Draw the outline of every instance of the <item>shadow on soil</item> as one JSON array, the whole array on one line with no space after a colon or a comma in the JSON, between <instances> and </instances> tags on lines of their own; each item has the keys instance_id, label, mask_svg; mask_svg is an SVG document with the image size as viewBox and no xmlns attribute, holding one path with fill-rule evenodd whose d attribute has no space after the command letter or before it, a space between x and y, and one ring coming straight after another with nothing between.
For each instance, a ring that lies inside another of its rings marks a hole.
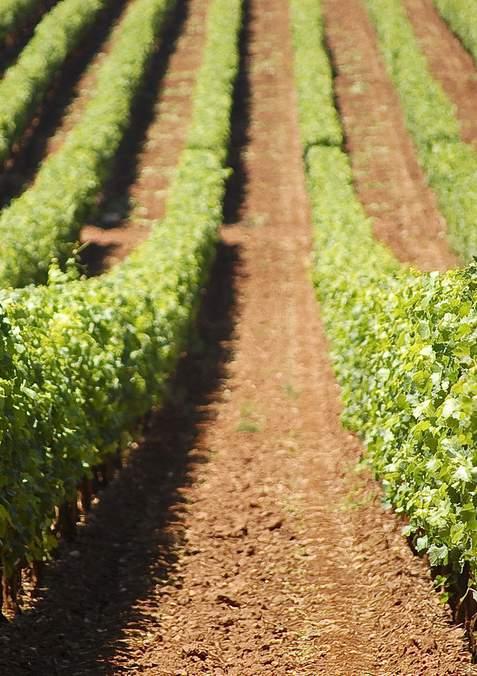
<instances>
[{"instance_id":1,"label":"shadow on soil","mask_svg":"<svg viewBox=\"0 0 477 676\"><path fill-rule=\"evenodd\" d=\"M225 200L224 209L224 225L231 225L240 220L240 212L246 196L246 187L248 179L243 154L249 142L249 131L251 114L250 107L250 91L251 87L249 73L251 58L249 47L250 43L250 34L251 12L249 0L244 0L243 7L244 18L242 30L240 36L240 62L239 73L235 83L234 92L234 102L231 120L231 138L228 162L233 171L229 181L228 192L229 197Z\"/></svg>"},{"instance_id":2,"label":"shadow on soil","mask_svg":"<svg viewBox=\"0 0 477 676\"><path fill-rule=\"evenodd\" d=\"M134 667L134 653L122 647L123 628L137 629L140 646L147 640L160 641L160 625L155 636L147 637L140 631L151 609L151 592L158 584L181 586L176 554L181 538L181 523L187 508L181 489L193 483L196 467L208 461L207 449L198 449L201 429L213 419L212 402L217 399L231 353L237 306L237 284L242 275L239 247L221 242L201 306L196 338L180 363L170 389L170 399L162 409L150 415L144 438L123 469L102 493L99 503L92 509L73 546L62 545L57 560L47 567L44 580L32 608L14 622L0 627L0 673L11 676L42 675L81 676L126 673ZM241 77L236 96L243 100L234 107L233 141L230 157L235 170L234 179L229 182L224 208L231 222L238 220L245 189L246 178L240 158L247 142L248 102L247 56L245 49L247 34L245 29L242 39ZM114 671L108 664L113 654L115 663Z\"/></svg>"}]
</instances>

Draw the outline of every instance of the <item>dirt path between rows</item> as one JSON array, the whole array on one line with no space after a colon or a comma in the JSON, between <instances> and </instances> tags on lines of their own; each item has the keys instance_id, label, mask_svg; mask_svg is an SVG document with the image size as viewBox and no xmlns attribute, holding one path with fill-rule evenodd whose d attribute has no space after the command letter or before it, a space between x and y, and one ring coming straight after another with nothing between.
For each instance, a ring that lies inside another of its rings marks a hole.
<instances>
[{"instance_id":1,"label":"dirt path between rows","mask_svg":"<svg viewBox=\"0 0 477 676\"><path fill-rule=\"evenodd\" d=\"M431 0L403 0L403 4L407 11L408 18L412 25L421 48L426 56L431 74L442 86L444 90L456 107L456 113L461 125L461 132L463 140L472 144L477 148L477 119L476 115L477 103L477 70L474 60L438 13Z\"/></svg>"},{"instance_id":2,"label":"dirt path between rows","mask_svg":"<svg viewBox=\"0 0 477 676\"><path fill-rule=\"evenodd\" d=\"M165 31L160 48L154 57L144 85L135 103L131 118L131 128L121 146L112 179L106 187L104 197L95 222L87 225L81 230L81 242L89 244L82 254L90 274L96 274L104 271L128 255L133 248L148 236L151 225L164 216L168 188L181 151L184 145L192 111L192 103L197 73L201 63L205 40L208 0L194 0L189 3L179 0L173 17Z\"/></svg>"},{"instance_id":3,"label":"dirt path between rows","mask_svg":"<svg viewBox=\"0 0 477 676\"><path fill-rule=\"evenodd\" d=\"M436 197L428 185L418 162L416 152L406 127L398 96L387 73L377 45L376 34L361 0L326 0L323 4L327 38L336 74L336 95L345 130L347 149L351 157L356 187L361 200L373 220L376 237L388 245L399 259L424 270L444 270L457 266L457 259L448 246L446 238L446 224L438 209Z\"/></svg>"},{"instance_id":4,"label":"dirt path between rows","mask_svg":"<svg viewBox=\"0 0 477 676\"><path fill-rule=\"evenodd\" d=\"M119 478L105 491L73 549L63 549L61 558L51 567L35 610L0 631L0 670L13 676L26 674L195 676L201 674L248 676L294 674L301 676L426 674L435 676L474 674L461 630L450 625L449 612L438 603L425 563L410 553L395 517L381 508L378 487L362 473L352 471L361 452L358 442L340 426L339 392L330 367L327 344L309 277L310 223L299 147L286 0L254 0L249 3L244 71L238 87L241 103L235 113L234 156L237 171L228 196L227 217L200 322L201 351L192 350L180 367L170 404L152 418L150 431Z\"/></svg>"},{"instance_id":5,"label":"dirt path between rows","mask_svg":"<svg viewBox=\"0 0 477 676\"><path fill-rule=\"evenodd\" d=\"M339 424L339 394L327 356L328 348L318 316L316 301L309 280L310 225L298 139L286 0L264 0L251 2L249 31L248 80L242 81L241 96L249 99L250 122L242 151L243 203L237 214L239 220L222 230L224 246L238 251L237 320L224 384L206 411L209 421L201 427L194 451L210 460L196 469L193 484L180 492L185 502L179 523L169 531L177 544L175 576L136 602L134 620L124 629L120 644L108 663L113 674L121 665L128 674L311 674L420 673L458 673L470 659L463 646L461 632L448 626L448 616L432 593L426 567L410 554L394 519L382 511L376 495L360 508L360 479L349 480L349 470L359 456L359 445Z\"/></svg>"}]
</instances>

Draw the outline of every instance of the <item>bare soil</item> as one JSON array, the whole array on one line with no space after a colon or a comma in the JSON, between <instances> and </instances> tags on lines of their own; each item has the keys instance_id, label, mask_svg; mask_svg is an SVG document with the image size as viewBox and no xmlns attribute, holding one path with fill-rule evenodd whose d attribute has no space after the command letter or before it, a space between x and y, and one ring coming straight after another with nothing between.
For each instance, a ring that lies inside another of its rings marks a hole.
<instances>
[{"instance_id":1,"label":"bare soil","mask_svg":"<svg viewBox=\"0 0 477 676\"><path fill-rule=\"evenodd\" d=\"M477 107L477 74L476 65L472 57L446 23L441 17L431 0L404 0L404 6L421 48L426 56L431 74L442 86L444 90L455 106L455 111L461 126L461 132L463 140L472 144L477 148L477 120L475 112Z\"/></svg>"},{"instance_id":2,"label":"bare soil","mask_svg":"<svg viewBox=\"0 0 477 676\"><path fill-rule=\"evenodd\" d=\"M199 322L199 334L179 367L168 405L151 417L149 430L120 476L106 489L73 547L62 546L59 558L49 569L35 606L16 621L0 629L0 672L14 676L26 674L148 674L160 676L295 674L300 676L337 675L461 675L475 673L461 629L451 625L449 611L439 603L425 562L412 554L401 534L399 520L382 507L378 485L356 466L363 449L340 425L340 394L328 358L328 348L310 278L311 229L298 134L286 0L249 0L243 46L243 70L237 90L232 157L236 171L227 199L225 224Z\"/></svg>"},{"instance_id":3,"label":"bare soil","mask_svg":"<svg viewBox=\"0 0 477 676\"><path fill-rule=\"evenodd\" d=\"M398 96L389 78L378 48L376 34L361 0L326 0L323 4L328 44L336 73L336 94L346 136L346 149L350 153L357 192L367 212L373 219L375 235L392 249L398 259L423 270L443 270L457 266L457 258L451 251L446 239L447 225L438 210L436 197L428 185L418 162L415 149L406 127Z\"/></svg>"}]
</instances>

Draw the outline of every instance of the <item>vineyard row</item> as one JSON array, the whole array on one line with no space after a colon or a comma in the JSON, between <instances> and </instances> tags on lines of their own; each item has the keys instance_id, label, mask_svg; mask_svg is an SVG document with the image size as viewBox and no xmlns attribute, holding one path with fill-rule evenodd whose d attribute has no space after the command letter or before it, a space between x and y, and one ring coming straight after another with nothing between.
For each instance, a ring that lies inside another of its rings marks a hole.
<instances>
[{"instance_id":1,"label":"vineyard row","mask_svg":"<svg viewBox=\"0 0 477 676\"><path fill-rule=\"evenodd\" d=\"M470 261L477 252L477 231L475 227L475 215L477 211L477 194L474 189L477 172L477 152L461 140L459 123L456 117L453 105L440 85L431 76L426 59L419 47L411 25L399 0L365 0L378 34L381 49L391 78L400 96L406 123L418 152L419 159L426 173L428 181L437 196L439 206L447 221L449 242L465 261Z\"/></svg>"},{"instance_id":2,"label":"vineyard row","mask_svg":"<svg viewBox=\"0 0 477 676\"><path fill-rule=\"evenodd\" d=\"M33 185L3 211L0 217L0 287L19 287L31 283L45 282L51 262L56 258L64 261L71 252L85 218L92 208L111 171L115 156L129 124L132 106L157 43L158 34L165 26L168 13L174 4L173 0L135 0L119 27L111 51L105 58L97 75L96 88L80 120L70 132L61 148L46 159L40 168Z\"/></svg>"},{"instance_id":3,"label":"vineyard row","mask_svg":"<svg viewBox=\"0 0 477 676\"><path fill-rule=\"evenodd\" d=\"M37 9L38 4L38 0L2 0L2 5L0 15L0 44L3 44L8 36L12 34L33 15Z\"/></svg>"},{"instance_id":4,"label":"vineyard row","mask_svg":"<svg viewBox=\"0 0 477 676\"><path fill-rule=\"evenodd\" d=\"M3 292L0 315L2 374L1 386L2 426L0 538L4 579L12 579L18 567L46 557L56 541L51 529L56 507L76 498L77 485L100 463L113 454L121 437L135 429L139 418L166 395L167 382L188 337L200 297L214 254L218 228L222 219L222 203L227 175L226 158L234 83L238 68L238 39L241 23L241 0L230 0L225 14L221 0L214 0L209 9L206 46L196 88L191 129L168 195L166 217L153 226L151 235L134 253L103 276L87 280L75 280L53 268L49 285ZM159 0L138 2L152 25L165 4Z\"/></svg>"},{"instance_id":5,"label":"vineyard row","mask_svg":"<svg viewBox=\"0 0 477 676\"><path fill-rule=\"evenodd\" d=\"M68 57L78 45L108 0L63 0L45 15L36 28L32 38L20 54L17 62L8 69L0 83L0 166L5 162L15 142L19 140L45 97L53 80Z\"/></svg>"},{"instance_id":6,"label":"vineyard row","mask_svg":"<svg viewBox=\"0 0 477 676\"><path fill-rule=\"evenodd\" d=\"M354 192L352 171L347 155L343 152L334 102L333 78L324 43L324 32L319 3L315 0L292 0L292 14L296 74L305 165L314 226L315 250L314 279L332 348L334 365L342 390L345 423L362 437L367 448L367 459L383 483L386 499L409 520L406 531L419 551L428 553L431 565L440 566L451 579L467 573L472 584L477 576L477 418L475 405L477 390L477 308L476 304L477 272L475 265L446 273L421 273L398 263L389 250L373 238L372 226ZM313 126L313 110L319 112L320 126ZM320 127L328 131L324 136L316 133Z\"/></svg>"}]
</instances>

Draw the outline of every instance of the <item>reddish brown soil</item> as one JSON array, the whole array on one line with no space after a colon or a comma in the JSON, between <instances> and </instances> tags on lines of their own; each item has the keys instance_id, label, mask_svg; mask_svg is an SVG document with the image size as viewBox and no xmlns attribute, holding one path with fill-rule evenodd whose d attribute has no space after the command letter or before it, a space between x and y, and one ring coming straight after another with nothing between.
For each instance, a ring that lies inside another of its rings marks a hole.
<instances>
[{"instance_id":1,"label":"reddish brown soil","mask_svg":"<svg viewBox=\"0 0 477 676\"><path fill-rule=\"evenodd\" d=\"M438 210L436 198L429 186L418 163L415 150L406 128L398 97L391 83L380 55L374 30L361 0L326 0L323 4L328 42L336 72L336 94L346 133L346 146L351 156L357 192L368 213L373 219L376 236L391 248L399 259L424 270L443 270L457 265L457 259L451 252L446 241L446 224Z\"/></svg>"},{"instance_id":2,"label":"reddish brown soil","mask_svg":"<svg viewBox=\"0 0 477 676\"><path fill-rule=\"evenodd\" d=\"M431 0L403 0L403 3L422 49L427 58L431 74L440 83L447 94L456 107L456 113L461 125L462 136L463 140L477 147L477 72L474 60L438 13Z\"/></svg>"},{"instance_id":3,"label":"reddish brown soil","mask_svg":"<svg viewBox=\"0 0 477 676\"><path fill-rule=\"evenodd\" d=\"M327 357L328 349L309 277L310 220L299 147L286 0L252 0L250 6L235 131L236 178L231 184L222 236L200 323L200 352L193 351L182 361L168 406L152 418L151 429L118 479L105 491L73 549L63 548L61 558L50 568L35 609L0 631L0 674L148 674L160 676L295 674L302 676L427 674L433 676L475 674L459 628L451 627L448 611L437 602L426 564L411 553L401 535L398 519L381 507L378 487L354 466L362 451L355 438L341 428L339 392Z\"/></svg>"},{"instance_id":4,"label":"reddish brown soil","mask_svg":"<svg viewBox=\"0 0 477 676\"><path fill-rule=\"evenodd\" d=\"M195 0L189 3L179 2L177 15L167 30L162 47L158 52L149 70L150 76L135 107L132 118L131 130L122 146L113 179L107 188L105 198L99 210L96 224L89 224L81 230L81 241L90 243L82 256L91 274L102 272L124 257L141 241L147 237L151 223L163 217L168 186L185 140L192 109L192 99L205 38L207 0Z\"/></svg>"}]
</instances>

